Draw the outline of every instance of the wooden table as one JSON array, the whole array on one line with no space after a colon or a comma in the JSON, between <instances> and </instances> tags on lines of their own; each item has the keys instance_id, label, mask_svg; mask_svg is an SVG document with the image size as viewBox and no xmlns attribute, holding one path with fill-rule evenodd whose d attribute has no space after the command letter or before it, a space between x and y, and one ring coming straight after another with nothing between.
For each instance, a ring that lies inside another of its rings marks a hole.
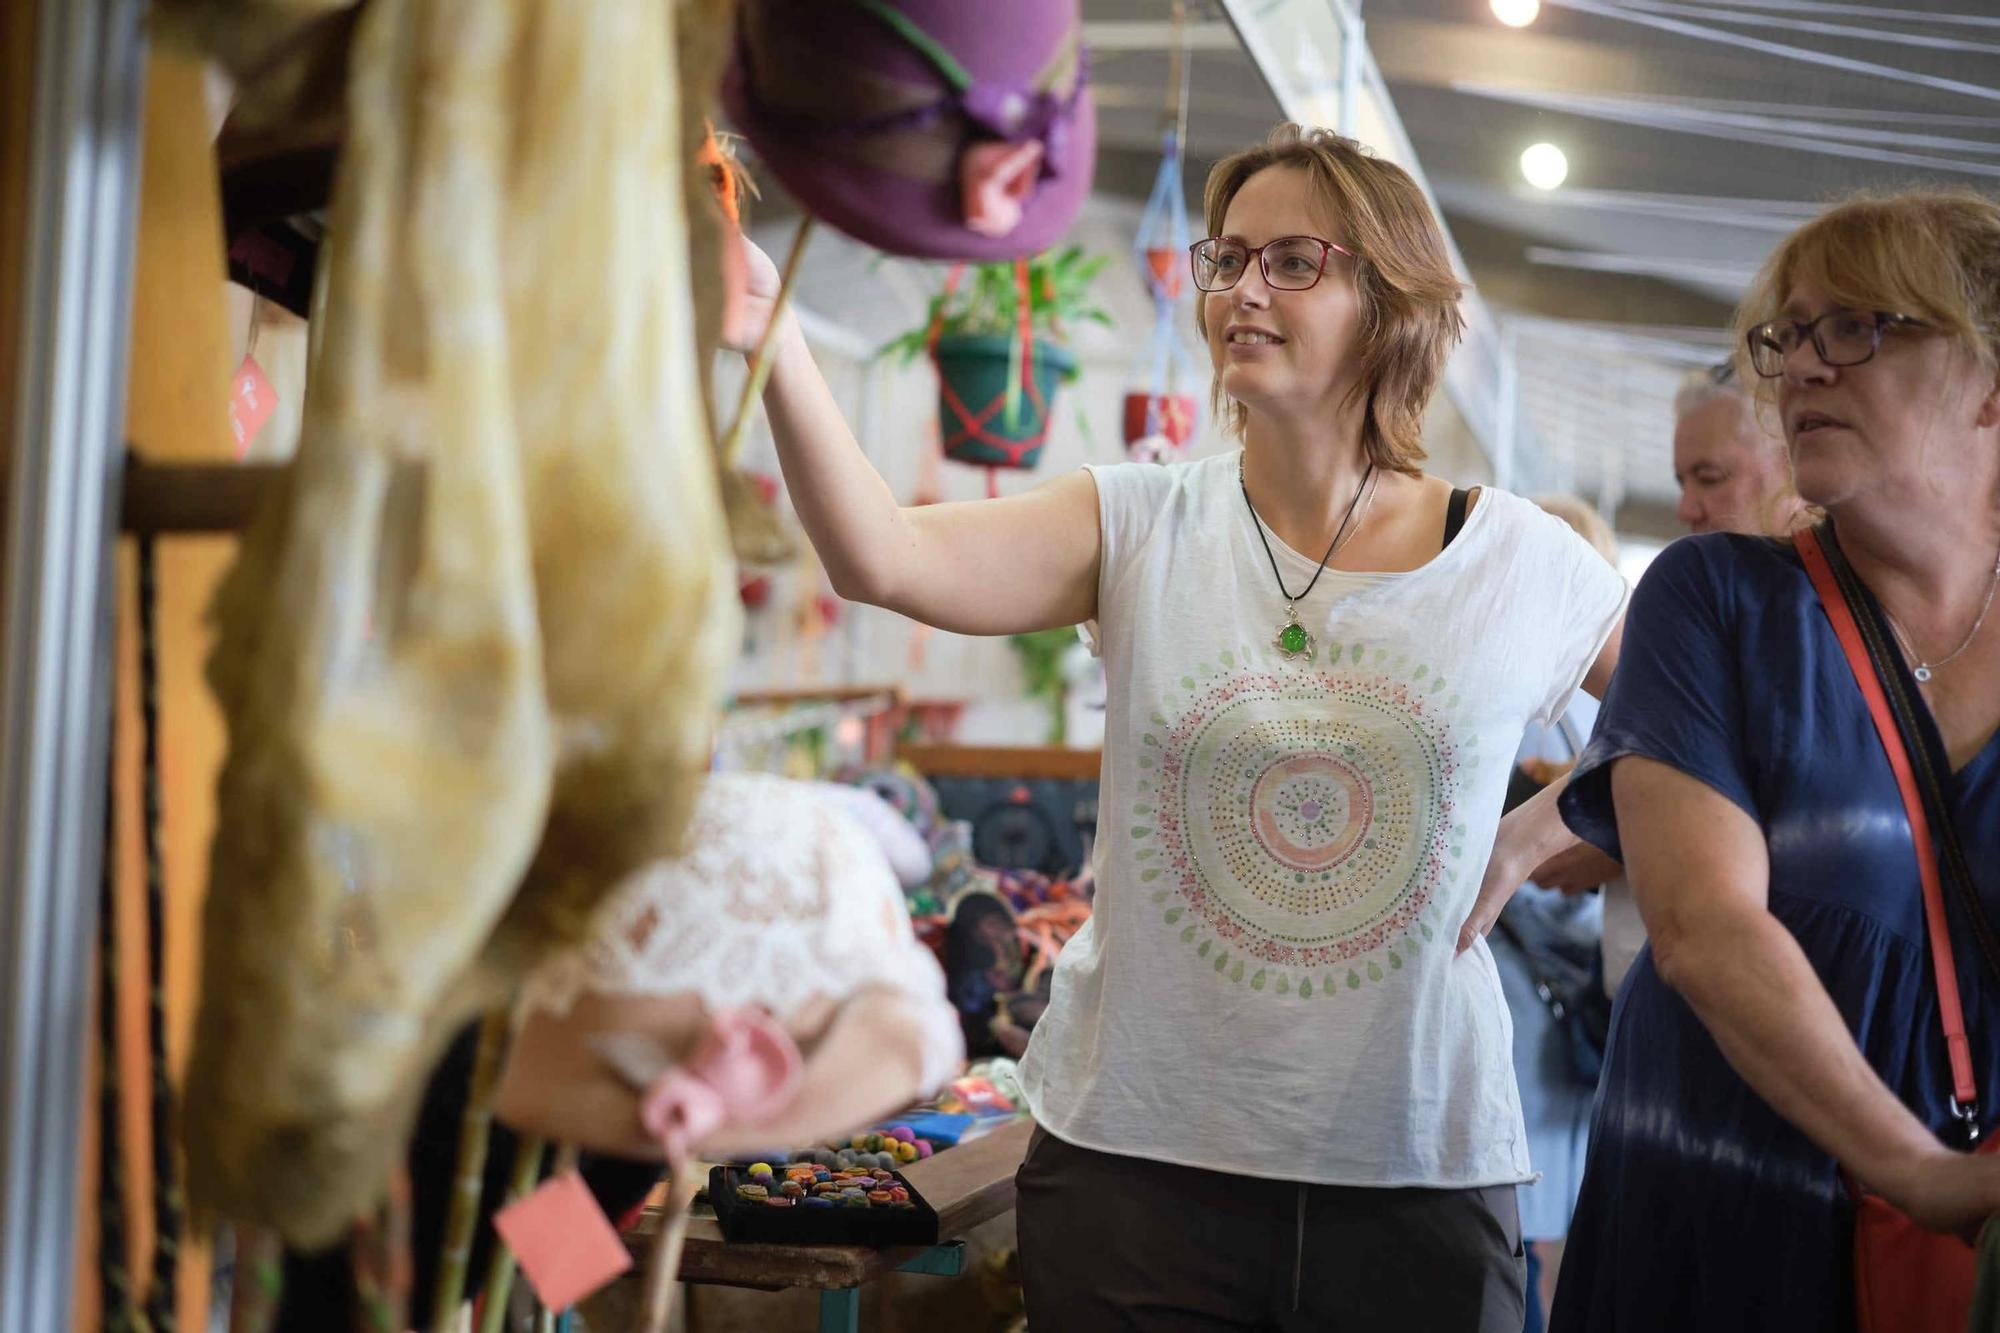
<instances>
[{"instance_id":1,"label":"wooden table","mask_svg":"<svg viewBox=\"0 0 2000 1333\"><path fill-rule=\"evenodd\" d=\"M856 1333L859 1327L859 1287L893 1270L954 1277L963 1271L963 1236L977 1226L1014 1208L1014 1174L1024 1155L1034 1124L1024 1117L981 1137L900 1169L902 1173L939 1215L939 1243L935 1246L880 1249L861 1246L728 1243L712 1214L690 1217L679 1274L683 1282L774 1290L804 1288L820 1291L820 1333ZM650 1208L629 1239L641 1272L658 1216Z\"/></svg>"}]
</instances>

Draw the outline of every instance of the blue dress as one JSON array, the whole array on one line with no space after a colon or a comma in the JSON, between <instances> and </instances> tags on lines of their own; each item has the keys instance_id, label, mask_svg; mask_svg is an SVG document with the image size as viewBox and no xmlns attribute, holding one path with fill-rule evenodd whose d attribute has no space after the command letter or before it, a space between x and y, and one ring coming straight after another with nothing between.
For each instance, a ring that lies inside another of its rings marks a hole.
<instances>
[{"instance_id":1,"label":"blue dress","mask_svg":"<svg viewBox=\"0 0 2000 1333\"><path fill-rule=\"evenodd\" d=\"M1921 1119L1948 1141L1950 1079L1927 951L1915 853L1899 794L1864 702L1797 555L1787 543L1717 534L1678 541L1655 561L1631 603L1621 658L1596 731L1561 807L1572 830L1616 857L1620 847L1608 776L1617 758L1644 755L1690 774L1745 809L1764 829L1770 856L1769 909L1795 936L1873 1068ZM1590 1137L1586 1171L1552 1317L1556 1333L1627 1333L1632 1330L1851 1330L1851 1205L1833 1160L1774 1112L1734 1071L1692 1009L1662 982L1647 948L1620 991ZM1948 780L1946 795L1987 915L2000 920L2000 736ZM1986 1132L2000 1107L2000 994L1948 889L1948 914ZM1939 772L1949 767L1928 713L1922 723Z\"/></svg>"}]
</instances>

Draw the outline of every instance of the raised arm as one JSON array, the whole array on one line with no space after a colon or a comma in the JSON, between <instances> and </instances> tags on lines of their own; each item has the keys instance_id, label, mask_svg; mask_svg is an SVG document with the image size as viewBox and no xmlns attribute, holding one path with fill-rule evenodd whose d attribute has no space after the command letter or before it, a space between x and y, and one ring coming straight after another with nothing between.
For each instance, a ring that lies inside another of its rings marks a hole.
<instances>
[{"instance_id":1,"label":"raised arm","mask_svg":"<svg viewBox=\"0 0 2000 1333\"><path fill-rule=\"evenodd\" d=\"M1768 909L1768 849L1761 829L1743 809L1700 781L1658 761L1631 756L1612 769L1612 788L1626 864L1661 977L1687 1000L1739 1074L1772 1107L1869 1185L1923 1224L1942 1231L1963 1230L2000 1209L2000 1158L1967 1156L1944 1147L1871 1069L1795 937Z\"/></svg>"},{"instance_id":2,"label":"raised arm","mask_svg":"<svg viewBox=\"0 0 2000 1333\"><path fill-rule=\"evenodd\" d=\"M861 451L816 365L796 321L788 314L774 339L774 364L763 398L790 497L838 595L884 607L940 628L968 634L1005 634L1079 623L1095 617L1100 535L1095 481L1084 471L1060 476L1022 495L996 500L903 507ZM743 342L755 344L778 286L776 267L754 245L750 249L750 314Z\"/></svg>"}]
</instances>

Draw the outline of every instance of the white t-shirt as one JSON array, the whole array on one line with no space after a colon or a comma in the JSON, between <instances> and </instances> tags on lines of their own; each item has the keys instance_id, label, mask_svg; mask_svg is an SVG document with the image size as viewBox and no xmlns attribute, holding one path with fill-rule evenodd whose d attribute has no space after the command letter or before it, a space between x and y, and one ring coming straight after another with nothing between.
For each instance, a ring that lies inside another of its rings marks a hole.
<instances>
[{"instance_id":1,"label":"white t-shirt","mask_svg":"<svg viewBox=\"0 0 2000 1333\"><path fill-rule=\"evenodd\" d=\"M1559 717L1625 607L1625 581L1565 525L1514 495L1487 488L1454 543L1420 570L1399 574L1326 572L1298 615L1319 640L1316 660L1285 660L1273 645L1286 610L1239 488L1235 451L1187 464L1094 467L1102 526L1098 635L1109 684L1092 921L1066 945L1020 1073L1030 1110L1053 1135L1088 1148L1246 1175L1346 1185L1474 1187L1530 1178L1505 1002L1484 941L1456 959L1452 949L1489 855L1516 746L1528 722ZM1318 562L1269 539L1288 585L1303 589Z\"/></svg>"}]
</instances>

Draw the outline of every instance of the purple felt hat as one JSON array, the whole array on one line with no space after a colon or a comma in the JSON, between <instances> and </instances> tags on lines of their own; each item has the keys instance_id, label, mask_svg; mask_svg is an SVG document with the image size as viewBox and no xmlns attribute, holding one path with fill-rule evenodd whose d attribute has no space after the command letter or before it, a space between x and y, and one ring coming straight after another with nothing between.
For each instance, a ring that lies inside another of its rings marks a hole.
<instances>
[{"instance_id":1,"label":"purple felt hat","mask_svg":"<svg viewBox=\"0 0 2000 1333\"><path fill-rule=\"evenodd\" d=\"M1088 91L1078 0L744 0L739 7L735 57L723 81L723 99L730 117L789 193L814 215L878 249L910 257L962 260L1005 260L1043 251L1064 233L1090 189L1095 153L1095 117Z\"/></svg>"}]
</instances>

